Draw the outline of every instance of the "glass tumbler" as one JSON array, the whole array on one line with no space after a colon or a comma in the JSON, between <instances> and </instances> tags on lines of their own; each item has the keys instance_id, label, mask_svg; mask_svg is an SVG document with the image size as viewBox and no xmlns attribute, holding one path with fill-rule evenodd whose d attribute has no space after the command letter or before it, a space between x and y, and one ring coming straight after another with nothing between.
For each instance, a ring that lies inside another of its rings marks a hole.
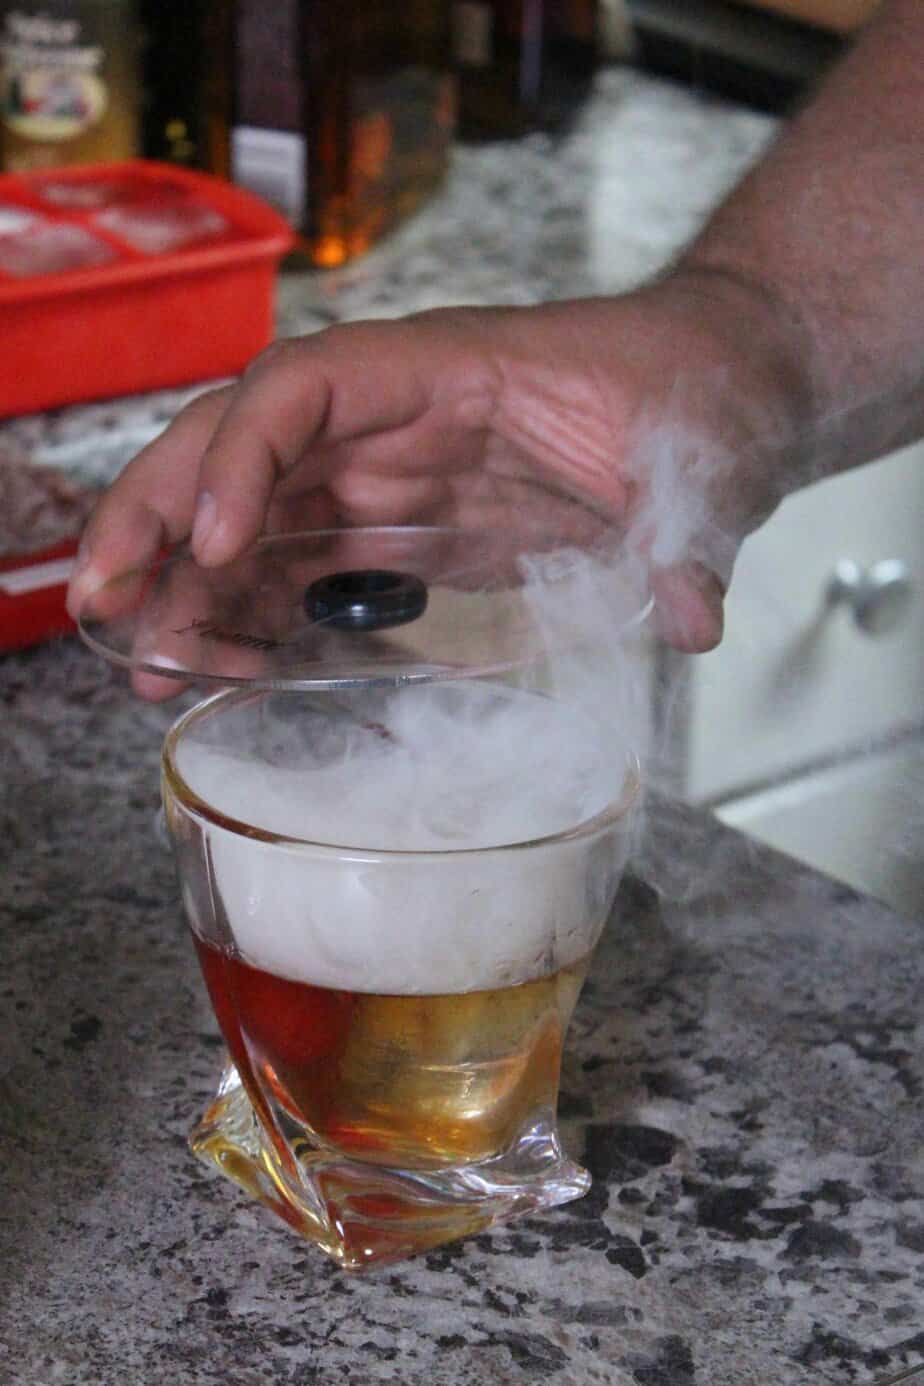
<instances>
[{"instance_id":1,"label":"glass tumbler","mask_svg":"<svg viewBox=\"0 0 924 1386\"><path fill-rule=\"evenodd\" d=\"M504 818L505 796L523 766L489 763L480 791L455 794L454 775L445 773L446 795L423 802L413 777L381 802L380 758L391 750L394 690L344 688L329 696L235 689L216 694L180 718L167 737L163 757L163 799L186 915L229 1058L216 1097L191 1135L192 1148L349 1271L380 1265L584 1194L590 1176L564 1154L555 1122L562 1046L595 944L606 921L631 844L638 778L631 756L621 755L605 785L515 832ZM495 712L547 710L546 696L474 680L461 695L453 685L431 687L451 750L459 714L458 756ZM548 797L541 763L534 774L536 803ZM411 701L408 726L418 726L418 705Z\"/></svg>"}]
</instances>

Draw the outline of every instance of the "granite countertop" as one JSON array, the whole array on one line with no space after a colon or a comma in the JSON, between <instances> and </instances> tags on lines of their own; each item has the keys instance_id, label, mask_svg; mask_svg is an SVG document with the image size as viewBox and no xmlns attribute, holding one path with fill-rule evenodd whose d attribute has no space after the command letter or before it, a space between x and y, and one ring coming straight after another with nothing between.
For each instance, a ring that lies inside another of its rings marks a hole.
<instances>
[{"instance_id":1,"label":"granite countertop","mask_svg":"<svg viewBox=\"0 0 924 1386\"><path fill-rule=\"evenodd\" d=\"M456 1386L539 1381L570 1386L801 1386L867 1382L924 1358L924 1061L924 958L920 928L691 811L656 803L648 832L684 864L684 887L661 901L647 885L629 878L605 933L572 1028L561 1088L566 1146L591 1169L595 1184L585 1200L361 1278L349 1278L189 1154L185 1137L213 1091L221 1049L182 918L171 862L155 831L158 749L173 709L137 704L121 679L73 640L4 661L0 670L4 869L0 1051L0 1378L14 1386L115 1386L124 1382L298 1386L339 1380Z\"/></svg>"},{"instance_id":2,"label":"granite countertop","mask_svg":"<svg viewBox=\"0 0 924 1386\"><path fill-rule=\"evenodd\" d=\"M651 805L646 862L669 858L666 894L630 875L607 927L571 1031L562 1084L563 1131L570 1151L590 1168L595 1186L583 1201L357 1279L348 1277L190 1156L185 1137L213 1090L221 1049L180 911L172 864L156 833L158 747L176 708L138 704L122 679L72 639L0 661L3 879L0 937L0 1379L14 1386L108 1386L155 1383L303 1386L339 1381L465 1386L546 1381L551 1386L862 1386L924 1361L924 954L919 926L718 825L712 817L656 799ZM279 295L283 330L307 330L333 318L392 312L448 301L521 300L627 286L659 265L771 132L769 121L627 73L606 73L578 131L556 147L541 139L497 150L462 150L445 197L363 263L336 276L285 278ZM105 476L176 409L184 391L7 423L0 433L45 458Z\"/></svg>"}]
</instances>

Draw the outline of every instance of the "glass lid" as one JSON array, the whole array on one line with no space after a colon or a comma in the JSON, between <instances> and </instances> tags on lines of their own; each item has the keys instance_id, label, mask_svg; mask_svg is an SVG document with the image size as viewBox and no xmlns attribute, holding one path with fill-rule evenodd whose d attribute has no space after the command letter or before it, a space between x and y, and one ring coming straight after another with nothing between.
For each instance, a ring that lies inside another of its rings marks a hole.
<instances>
[{"instance_id":1,"label":"glass lid","mask_svg":"<svg viewBox=\"0 0 924 1386\"><path fill-rule=\"evenodd\" d=\"M139 671L186 681L193 679L266 688L313 690L369 684L435 680L495 674L529 665L549 652L550 630L541 605L536 605L529 556L500 532L425 527L380 527L319 530L263 539L234 562L217 568L201 568L185 550L111 581L91 596L81 611L78 624L83 640L109 660ZM625 608L626 627L645 617L631 598Z\"/></svg>"}]
</instances>

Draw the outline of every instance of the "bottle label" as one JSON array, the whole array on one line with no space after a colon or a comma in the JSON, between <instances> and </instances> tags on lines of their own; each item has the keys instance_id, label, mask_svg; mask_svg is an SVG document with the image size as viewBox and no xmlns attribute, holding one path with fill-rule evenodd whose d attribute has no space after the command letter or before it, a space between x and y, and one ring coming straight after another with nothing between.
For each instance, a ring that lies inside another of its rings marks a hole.
<instances>
[{"instance_id":1,"label":"bottle label","mask_svg":"<svg viewBox=\"0 0 924 1386\"><path fill-rule=\"evenodd\" d=\"M461 67L484 68L491 64L493 55L493 13L491 5L474 0L458 0L452 10L452 36L454 57Z\"/></svg>"},{"instance_id":2,"label":"bottle label","mask_svg":"<svg viewBox=\"0 0 924 1386\"><path fill-rule=\"evenodd\" d=\"M15 9L6 12L0 36L0 117L6 127L25 139L55 143L74 140L98 123L108 107L108 91L103 76L105 52L102 46L89 40L79 19L62 19Z\"/></svg>"},{"instance_id":3,"label":"bottle label","mask_svg":"<svg viewBox=\"0 0 924 1386\"><path fill-rule=\"evenodd\" d=\"M297 228L301 226L305 218L307 185L307 150L305 137L293 132L237 124L231 132L231 174L234 182L248 189L275 207Z\"/></svg>"},{"instance_id":4,"label":"bottle label","mask_svg":"<svg viewBox=\"0 0 924 1386\"><path fill-rule=\"evenodd\" d=\"M270 6L263 0L237 0L234 16L235 52L234 84L236 123L230 135L231 178L278 209L296 229L303 229L307 202L307 145L303 115L302 38L299 0L277 0Z\"/></svg>"}]
</instances>

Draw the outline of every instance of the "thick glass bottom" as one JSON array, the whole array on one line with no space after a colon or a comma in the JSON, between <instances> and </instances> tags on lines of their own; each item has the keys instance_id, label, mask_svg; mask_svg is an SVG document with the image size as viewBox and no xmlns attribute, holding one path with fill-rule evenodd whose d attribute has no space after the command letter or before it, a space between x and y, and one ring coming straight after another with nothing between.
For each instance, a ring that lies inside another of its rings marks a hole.
<instances>
[{"instance_id":1,"label":"thick glass bottom","mask_svg":"<svg viewBox=\"0 0 924 1386\"><path fill-rule=\"evenodd\" d=\"M190 1136L193 1152L270 1208L300 1234L321 1248L345 1270L358 1271L396 1261L531 1213L567 1202L586 1194L591 1182L587 1172L566 1158L561 1148L553 1111L539 1111L502 1154L480 1161L428 1169L407 1170L350 1159L334 1149L314 1146L297 1123L283 1118L286 1128L269 1135L259 1121L234 1065L227 1065L216 1098Z\"/></svg>"}]
</instances>

